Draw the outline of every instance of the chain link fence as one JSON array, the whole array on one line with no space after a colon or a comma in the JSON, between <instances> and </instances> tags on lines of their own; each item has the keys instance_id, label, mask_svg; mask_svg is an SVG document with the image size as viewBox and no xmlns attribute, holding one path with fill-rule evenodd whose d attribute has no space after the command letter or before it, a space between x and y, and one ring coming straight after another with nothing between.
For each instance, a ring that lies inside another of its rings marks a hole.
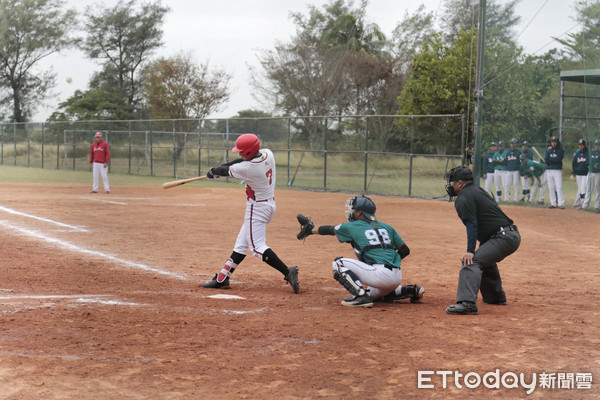
<instances>
[{"instance_id":1,"label":"chain link fence","mask_svg":"<svg viewBox=\"0 0 600 400\"><path fill-rule=\"evenodd\" d=\"M209 168L238 157L231 151L238 136L244 133L253 133L260 137L262 146L270 148L275 154L279 177L278 185L305 189L422 197L444 197L443 173L453 166L464 164L465 134L465 117L460 115L409 116L339 116L250 118L179 120L92 121L35 123L0 123L0 164L35 168L85 170L89 169L89 152L96 131L101 131L110 147L111 156L110 173L181 178L204 175Z\"/></svg>"}]
</instances>

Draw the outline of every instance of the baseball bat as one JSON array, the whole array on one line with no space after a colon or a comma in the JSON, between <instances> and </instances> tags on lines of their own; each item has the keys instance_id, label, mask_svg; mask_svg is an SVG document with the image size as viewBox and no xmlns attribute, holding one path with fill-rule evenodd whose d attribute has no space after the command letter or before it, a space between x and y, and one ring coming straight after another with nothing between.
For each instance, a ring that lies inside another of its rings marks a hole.
<instances>
[{"instance_id":1,"label":"baseball bat","mask_svg":"<svg viewBox=\"0 0 600 400\"><path fill-rule=\"evenodd\" d=\"M532 146L532 149L540 159L540 161L544 161L544 158L538 151L535 147L536 146Z\"/></svg>"},{"instance_id":2,"label":"baseball bat","mask_svg":"<svg viewBox=\"0 0 600 400\"><path fill-rule=\"evenodd\" d=\"M167 182L162 185L163 189L166 189L185 184L191 182L200 180L205 179L208 177L206 176L201 176L197 177Z\"/></svg>"}]
</instances>

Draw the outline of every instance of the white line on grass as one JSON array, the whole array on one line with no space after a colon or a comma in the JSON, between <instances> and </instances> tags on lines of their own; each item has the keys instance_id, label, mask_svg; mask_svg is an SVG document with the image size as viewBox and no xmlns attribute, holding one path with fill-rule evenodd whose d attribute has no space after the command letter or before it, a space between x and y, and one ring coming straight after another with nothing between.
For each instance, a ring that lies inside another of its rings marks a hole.
<instances>
[{"instance_id":1,"label":"white line on grass","mask_svg":"<svg viewBox=\"0 0 600 400\"><path fill-rule=\"evenodd\" d=\"M112 261L130 268L138 269L182 280L187 280L182 274L166 271L143 264L125 260L109 254L98 251L86 249L65 241L47 236L39 232L20 227L13 225L6 221L0 221L0 224L21 234L39 239L63 249L96 257L96 259L101 258Z\"/></svg>"},{"instance_id":2,"label":"white line on grass","mask_svg":"<svg viewBox=\"0 0 600 400\"><path fill-rule=\"evenodd\" d=\"M0 210L10 214L22 216L50 223L56 225L68 228L74 230L84 232L90 232L86 229L67 224L41 217L20 212L6 207L0 206Z\"/></svg>"}]
</instances>

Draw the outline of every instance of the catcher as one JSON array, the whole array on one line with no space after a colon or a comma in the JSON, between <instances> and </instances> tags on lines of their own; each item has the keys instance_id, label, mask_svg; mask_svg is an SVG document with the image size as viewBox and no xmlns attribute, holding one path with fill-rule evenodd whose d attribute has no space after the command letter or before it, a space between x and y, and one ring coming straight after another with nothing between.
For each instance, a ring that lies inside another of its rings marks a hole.
<instances>
[{"instance_id":1,"label":"catcher","mask_svg":"<svg viewBox=\"0 0 600 400\"><path fill-rule=\"evenodd\" d=\"M358 260L340 257L335 258L332 264L334 278L354 296L344 298L342 306L372 308L374 300L390 301L409 298L411 303L416 303L421 300L425 291L420 285L400 285L402 278L402 274L400 266L402 259L409 255L409 249L392 226L376 220L375 216L376 206L370 198L363 196L347 199L345 213L349 222L334 226L330 225L319 226L317 232L313 232L314 224L310 218L299 214L297 218L302 228L296 237L301 240L312 234L337 236L338 241L350 243L358 256ZM368 286L365 290L363 283Z\"/></svg>"}]
</instances>

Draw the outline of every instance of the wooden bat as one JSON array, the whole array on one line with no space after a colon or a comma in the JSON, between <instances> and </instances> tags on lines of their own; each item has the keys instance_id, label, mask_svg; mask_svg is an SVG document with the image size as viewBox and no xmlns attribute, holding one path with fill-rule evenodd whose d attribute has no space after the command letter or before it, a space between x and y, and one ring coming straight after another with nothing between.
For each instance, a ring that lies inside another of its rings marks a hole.
<instances>
[{"instance_id":1,"label":"wooden bat","mask_svg":"<svg viewBox=\"0 0 600 400\"><path fill-rule=\"evenodd\" d=\"M200 180L205 179L208 177L206 176L201 176L197 177L167 182L162 185L163 189L166 189L185 184L191 182Z\"/></svg>"},{"instance_id":2,"label":"wooden bat","mask_svg":"<svg viewBox=\"0 0 600 400\"><path fill-rule=\"evenodd\" d=\"M532 146L532 149L540 159L541 162L545 161L544 160L544 158L538 151L535 147L536 146Z\"/></svg>"}]
</instances>

